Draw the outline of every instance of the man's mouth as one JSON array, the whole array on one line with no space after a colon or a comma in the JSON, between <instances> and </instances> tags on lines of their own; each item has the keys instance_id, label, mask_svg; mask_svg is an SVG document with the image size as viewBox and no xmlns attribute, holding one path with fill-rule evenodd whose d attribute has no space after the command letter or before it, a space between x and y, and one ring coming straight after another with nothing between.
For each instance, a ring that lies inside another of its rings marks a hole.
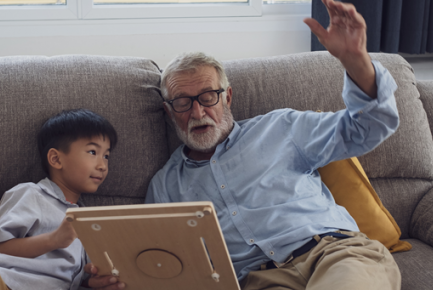
<instances>
[{"instance_id":1,"label":"man's mouth","mask_svg":"<svg viewBox=\"0 0 433 290\"><path fill-rule=\"evenodd\" d=\"M211 127L210 125L201 125L203 126L199 126L193 127L190 131L190 132L200 134L200 133L204 133L208 131Z\"/></svg>"}]
</instances>

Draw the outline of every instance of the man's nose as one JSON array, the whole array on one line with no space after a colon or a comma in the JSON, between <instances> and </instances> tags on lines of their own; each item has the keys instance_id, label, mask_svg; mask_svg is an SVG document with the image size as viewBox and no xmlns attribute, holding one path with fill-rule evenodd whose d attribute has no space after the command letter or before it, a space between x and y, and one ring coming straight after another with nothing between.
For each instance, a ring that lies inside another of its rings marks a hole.
<instances>
[{"instance_id":1,"label":"man's nose","mask_svg":"<svg viewBox=\"0 0 433 290\"><path fill-rule=\"evenodd\" d=\"M199 119L203 118L206 113L205 114L204 107L201 105L200 105L198 101L194 100L192 105L191 112L191 117L195 119Z\"/></svg>"}]
</instances>

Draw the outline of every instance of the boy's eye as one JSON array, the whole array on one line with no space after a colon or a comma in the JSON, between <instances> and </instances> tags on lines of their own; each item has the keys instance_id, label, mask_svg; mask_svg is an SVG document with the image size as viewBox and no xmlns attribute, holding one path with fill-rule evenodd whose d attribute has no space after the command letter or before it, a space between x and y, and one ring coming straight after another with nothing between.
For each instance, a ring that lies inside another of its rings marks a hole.
<instances>
[{"instance_id":1,"label":"boy's eye","mask_svg":"<svg viewBox=\"0 0 433 290\"><path fill-rule=\"evenodd\" d=\"M90 150L89 153L93 155L96 155L96 151L94 150Z\"/></svg>"},{"instance_id":2,"label":"boy's eye","mask_svg":"<svg viewBox=\"0 0 433 290\"><path fill-rule=\"evenodd\" d=\"M109 155L105 155L104 157L105 159L109 159Z\"/></svg>"}]
</instances>

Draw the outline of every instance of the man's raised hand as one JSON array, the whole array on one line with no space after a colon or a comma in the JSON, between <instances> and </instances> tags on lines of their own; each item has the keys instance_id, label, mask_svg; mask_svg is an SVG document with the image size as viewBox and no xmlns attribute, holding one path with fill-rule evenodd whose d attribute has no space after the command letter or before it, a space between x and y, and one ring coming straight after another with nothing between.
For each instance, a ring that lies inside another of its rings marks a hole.
<instances>
[{"instance_id":1,"label":"man's raised hand","mask_svg":"<svg viewBox=\"0 0 433 290\"><path fill-rule=\"evenodd\" d=\"M348 3L335 2L332 0L322 0L328 11L330 18L329 28L325 29L314 19L310 18L305 19L304 21L310 28L313 33L317 36L319 40L331 54L343 62L348 61L355 55L359 56L367 52L366 45L366 24L362 16L358 13L353 5Z\"/></svg>"},{"instance_id":2,"label":"man's raised hand","mask_svg":"<svg viewBox=\"0 0 433 290\"><path fill-rule=\"evenodd\" d=\"M377 93L377 88L375 80L375 71L368 54L366 44L367 40L366 31L366 24L364 18L357 12L355 7L349 3L336 2L333 0L322 0L328 11L330 18L330 22L328 28L324 29L315 19L309 18L303 20L310 28L313 33L317 36L319 40L329 52L331 54L340 60L349 75L358 86L370 97L375 98Z\"/></svg>"}]
</instances>

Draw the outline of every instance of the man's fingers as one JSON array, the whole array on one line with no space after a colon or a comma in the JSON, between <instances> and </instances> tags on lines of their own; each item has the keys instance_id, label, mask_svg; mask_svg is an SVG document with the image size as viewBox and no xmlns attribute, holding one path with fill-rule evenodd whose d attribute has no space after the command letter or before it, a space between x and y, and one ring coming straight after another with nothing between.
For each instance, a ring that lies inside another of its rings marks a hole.
<instances>
[{"instance_id":1,"label":"man's fingers","mask_svg":"<svg viewBox=\"0 0 433 290\"><path fill-rule=\"evenodd\" d=\"M327 9L328 13L330 17L331 18L338 15L339 14L339 10L337 8L336 3L332 0L322 0L323 3Z\"/></svg>"},{"instance_id":2,"label":"man's fingers","mask_svg":"<svg viewBox=\"0 0 433 290\"><path fill-rule=\"evenodd\" d=\"M353 21L353 23L356 23L356 25L365 26L366 26L366 24L365 20L360 13L357 12L356 9L352 9L354 10L348 12L348 13Z\"/></svg>"},{"instance_id":3,"label":"man's fingers","mask_svg":"<svg viewBox=\"0 0 433 290\"><path fill-rule=\"evenodd\" d=\"M353 4L349 3L336 2L333 0L321 0L326 7L328 11L330 18L330 24L342 27L348 26L355 27L365 26L365 21L363 17L357 12L356 8Z\"/></svg>"},{"instance_id":4,"label":"man's fingers","mask_svg":"<svg viewBox=\"0 0 433 290\"><path fill-rule=\"evenodd\" d=\"M116 284L101 288L96 288L98 289L94 288L93 290L118 290L125 289L125 287L123 283L119 284ZM122 285L124 286L121 286Z\"/></svg>"},{"instance_id":5,"label":"man's fingers","mask_svg":"<svg viewBox=\"0 0 433 290\"><path fill-rule=\"evenodd\" d=\"M96 275L98 271L96 267L93 264L89 263L85 265L84 270L87 273L92 275Z\"/></svg>"},{"instance_id":6,"label":"man's fingers","mask_svg":"<svg viewBox=\"0 0 433 290\"><path fill-rule=\"evenodd\" d=\"M336 1L330 0L322 0L322 1L326 7L331 18L334 16L345 17L347 17L349 13L352 17L356 13L356 9L354 5L350 3L334 2Z\"/></svg>"},{"instance_id":7,"label":"man's fingers","mask_svg":"<svg viewBox=\"0 0 433 290\"><path fill-rule=\"evenodd\" d=\"M322 39L323 39L326 37L327 33L326 29L323 28L315 19L311 18L305 18L304 21L304 23L306 23L314 34L318 37L319 41Z\"/></svg>"},{"instance_id":8,"label":"man's fingers","mask_svg":"<svg viewBox=\"0 0 433 290\"><path fill-rule=\"evenodd\" d=\"M88 282L88 286L93 289L102 289L107 290L122 289L126 288L124 283L117 283L118 279L114 277L110 276L97 276L95 277L91 277Z\"/></svg>"}]
</instances>

